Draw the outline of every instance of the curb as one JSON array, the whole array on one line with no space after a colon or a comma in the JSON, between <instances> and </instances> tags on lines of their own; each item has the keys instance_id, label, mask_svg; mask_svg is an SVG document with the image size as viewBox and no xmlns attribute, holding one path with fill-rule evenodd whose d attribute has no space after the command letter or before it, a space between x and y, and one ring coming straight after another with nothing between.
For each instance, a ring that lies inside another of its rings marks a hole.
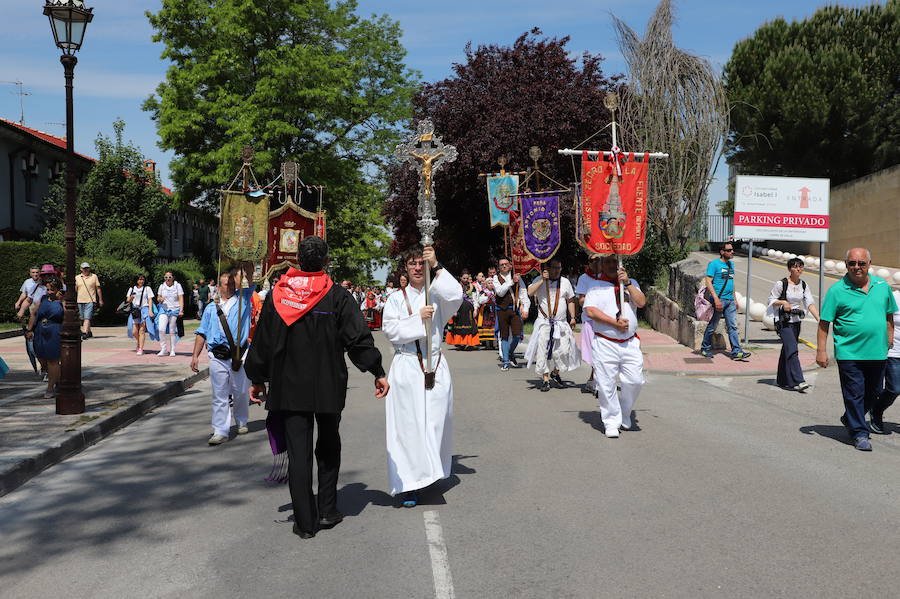
<instances>
[{"instance_id":1,"label":"curb","mask_svg":"<svg viewBox=\"0 0 900 599\"><path fill-rule=\"evenodd\" d=\"M651 369L645 369L644 372L649 374L699 378L700 377L740 377L774 375L776 371L770 370L758 370L735 372L728 372L718 371L708 372L686 371L675 371ZM810 372L819 368L815 363L802 369L803 372Z\"/></svg>"},{"instance_id":2,"label":"curb","mask_svg":"<svg viewBox=\"0 0 900 599\"><path fill-rule=\"evenodd\" d=\"M92 426L69 433L62 433L50 441L50 445L35 455L23 458L4 471L0 473L0 497L11 492L44 470L78 453L137 420L145 414L177 397L198 382L208 377L210 371L206 368L180 381L170 383L143 399L96 422Z\"/></svg>"},{"instance_id":3,"label":"curb","mask_svg":"<svg viewBox=\"0 0 900 599\"><path fill-rule=\"evenodd\" d=\"M0 340L6 339L24 335L24 331L21 327L17 329L14 329L0 332Z\"/></svg>"}]
</instances>

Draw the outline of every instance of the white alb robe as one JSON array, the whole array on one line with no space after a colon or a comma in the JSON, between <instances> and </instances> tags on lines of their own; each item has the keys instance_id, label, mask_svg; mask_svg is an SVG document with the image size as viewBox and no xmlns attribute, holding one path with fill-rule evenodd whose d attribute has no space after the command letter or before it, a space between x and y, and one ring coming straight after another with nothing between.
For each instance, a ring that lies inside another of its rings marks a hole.
<instances>
[{"instance_id":1,"label":"white alb robe","mask_svg":"<svg viewBox=\"0 0 900 599\"><path fill-rule=\"evenodd\" d=\"M549 282L550 293L548 302L547 286L542 284L536 292L534 298L539 308L537 317L524 356L530 368L533 363L536 367L535 372L542 375L557 370L563 372L577 369L580 365L580 349L568 321L568 302L575 297L571 284L567 279ZM551 314L553 307L550 303L556 303L556 291L559 286L560 291L555 313ZM548 351L552 336L552 352Z\"/></svg>"},{"instance_id":2,"label":"white alb robe","mask_svg":"<svg viewBox=\"0 0 900 599\"><path fill-rule=\"evenodd\" d=\"M440 351L444 327L463 302L461 285L450 273L443 268L432 281L430 299L435 310L431 323L432 368L437 364L435 386L430 390L425 389L424 376L416 354L415 340L418 340L425 360L426 344L426 330L419 311L424 305L424 288L421 292L407 285L406 292L412 311L410 316L402 291L389 295L384 307L382 329L396 351L387 377L391 388L385 400L386 416L386 436L389 484L391 495L423 488L438 480L449 477L451 470L453 389L449 366Z\"/></svg>"}]
</instances>

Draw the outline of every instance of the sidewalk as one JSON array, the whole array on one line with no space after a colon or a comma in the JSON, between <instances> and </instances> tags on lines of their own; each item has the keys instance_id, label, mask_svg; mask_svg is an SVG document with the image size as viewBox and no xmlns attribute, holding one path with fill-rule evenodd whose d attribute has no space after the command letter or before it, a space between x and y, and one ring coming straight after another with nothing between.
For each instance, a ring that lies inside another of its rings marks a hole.
<instances>
[{"instance_id":1,"label":"sidewalk","mask_svg":"<svg viewBox=\"0 0 900 599\"><path fill-rule=\"evenodd\" d=\"M644 357L645 370L652 373L685 376L741 376L776 375L781 346L779 339L772 333L771 338L761 341L752 337L744 349L753 353L747 360L732 360L722 352L715 352L712 358L705 358L687 347L680 344L670 337L652 329L641 328L638 332ZM815 369L815 353L810 347L800 344L800 364L804 370Z\"/></svg>"},{"instance_id":2,"label":"sidewalk","mask_svg":"<svg viewBox=\"0 0 900 599\"><path fill-rule=\"evenodd\" d=\"M138 357L134 352L134 341L126 336L125 327L94 327L94 337L82 343L82 381L87 410L81 415L60 416L55 414L55 400L42 398L46 386L33 371L26 355L23 336L0 340L0 355L11 368L5 379L0 379L0 496L9 492L44 469L78 452L182 393L192 385L208 375L206 354L201 356L200 374L190 372L190 359L194 338L192 331L179 344L177 357L158 357L159 343L148 341L145 348L148 353Z\"/></svg>"}]
</instances>

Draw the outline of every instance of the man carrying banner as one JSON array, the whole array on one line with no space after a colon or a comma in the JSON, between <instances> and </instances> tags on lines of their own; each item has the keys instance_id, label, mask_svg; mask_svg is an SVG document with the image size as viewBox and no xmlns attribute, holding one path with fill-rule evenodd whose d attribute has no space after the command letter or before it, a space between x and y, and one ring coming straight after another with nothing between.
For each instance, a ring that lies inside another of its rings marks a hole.
<instances>
[{"instance_id":1,"label":"man carrying banner","mask_svg":"<svg viewBox=\"0 0 900 599\"><path fill-rule=\"evenodd\" d=\"M590 319L594 336L592 343L592 357L598 392L599 406L606 437L619 438L619 428L629 430L633 427L632 410L644 381L643 372L643 358L640 348L640 341L636 333L637 323L636 309L645 306L646 299L637 282L629 277L624 268L618 268L616 255L602 257L600 281L587 292L584 304L585 311ZM620 304L620 285L625 287L625 302ZM617 391L617 376L622 391Z\"/></svg>"},{"instance_id":2,"label":"man carrying banner","mask_svg":"<svg viewBox=\"0 0 900 599\"><path fill-rule=\"evenodd\" d=\"M541 392L550 391L550 379L560 388L566 387L559 372L575 370L580 364L579 348L572 327L576 325L575 314L575 296L570 282L561 276L562 268L561 262L554 258L549 261L542 272L528 288L528 294L536 299L538 310L538 314L525 354L529 367L535 363L535 372L542 376Z\"/></svg>"},{"instance_id":3,"label":"man carrying banner","mask_svg":"<svg viewBox=\"0 0 900 599\"><path fill-rule=\"evenodd\" d=\"M383 315L383 330L395 351L388 378L390 389L386 402L386 435L388 459L388 473L391 496L401 494L404 507L414 507L418 502L418 491L450 475L452 448L452 419L453 387L449 367L440 350L443 328L458 309L463 300L461 287L458 281L438 263L433 248L417 246L403 253L401 262L410 283L388 298ZM427 351L426 335L431 337L431 364L436 365L426 378L423 352ZM431 267L430 305L425 303L425 261Z\"/></svg>"},{"instance_id":4,"label":"man carrying banner","mask_svg":"<svg viewBox=\"0 0 900 599\"><path fill-rule=\"evenodd\" d=\"M497 321L499 329L500 349L502 363L500 369L507 372L510 366L518 368L518 364L515 358L515 350L523 334L524 319L527 318L529 306L525 289L520 283L520 275L512 272L512 264L509 258L504 256L498 262L499 272L493 279L495 297Z\"/></svg>"}]
</instances>

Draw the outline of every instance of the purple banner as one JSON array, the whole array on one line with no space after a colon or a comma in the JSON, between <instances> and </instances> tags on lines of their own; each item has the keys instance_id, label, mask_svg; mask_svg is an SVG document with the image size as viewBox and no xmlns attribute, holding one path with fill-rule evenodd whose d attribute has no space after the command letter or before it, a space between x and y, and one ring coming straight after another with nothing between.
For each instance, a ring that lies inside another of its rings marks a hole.
<instances>
[{"instance_id":1,"label":"purple banner","mask_svg":"<svg viewBox=\"0 0 900 599\"><path fill-rule=\"evenodd\" d=\"M558 192L548 192L536 194L524 194L519 196L521 203L521 215L525 248L532 257L541 262L546 262L555 254L560 245L560 217Z\"/></svg>"}]
</instances>

